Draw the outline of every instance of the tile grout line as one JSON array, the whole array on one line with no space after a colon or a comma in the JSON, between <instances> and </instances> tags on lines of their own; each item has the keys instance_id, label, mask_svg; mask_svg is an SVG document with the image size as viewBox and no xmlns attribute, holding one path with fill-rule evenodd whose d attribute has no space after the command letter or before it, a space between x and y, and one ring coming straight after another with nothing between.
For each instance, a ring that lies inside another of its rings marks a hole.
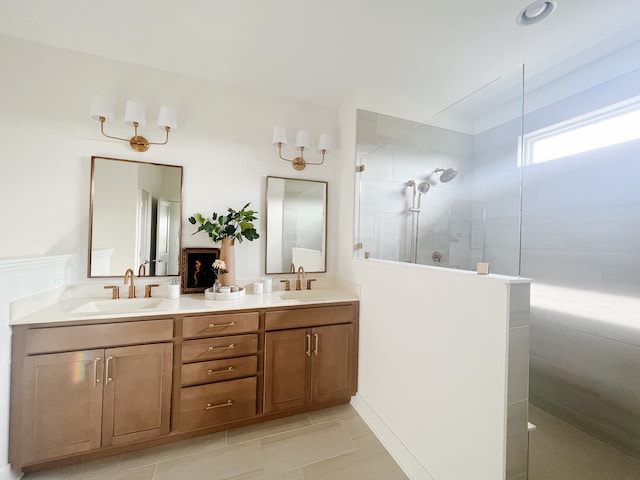
<instances>
[{"instance_id":1,"label":"tile grout line","mask_svg":"<svg viewBox=\"0 0 640 480\"><path fill-rule=\"evenodd\" d=\"M239 445L243 443L254 441L259 441L273 437L278 435L282 435L295 432L302 430L320 426L333 422L341 423L344 418L338 419L332 419L325 421L297 427L292 428L288 430L284 430L279 432L266 434L262 436L258 437L252 438L228 445L229 446ZM349 434L350 438L352 436Z\"/></svg>"}]
</instances>

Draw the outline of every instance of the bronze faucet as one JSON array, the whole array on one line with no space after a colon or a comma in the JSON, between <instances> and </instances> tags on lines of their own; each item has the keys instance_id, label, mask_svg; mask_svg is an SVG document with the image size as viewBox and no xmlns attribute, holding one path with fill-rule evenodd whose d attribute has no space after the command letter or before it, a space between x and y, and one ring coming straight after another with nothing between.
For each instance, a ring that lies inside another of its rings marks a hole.
<instances>
[{"instance_id":1,"label":"bronze faucet","mask_svg":"<svg viewBox=\"0 0 640 480\"><path fill-rule=\"evenodd\" d=\"M301 266L298 268L297 275L296 286L296 290L301 290L301 279L300 277L302 273L302 279L306 278L305 277L305 274L303 266Z\"/></svg>"},{"instance_id":2,"label":"bronze faucet","mask_svg":"<svg viewBox=\"0 0 640 480\"><path fill-rule=\"evenodd\" d=\"M294 273L296 272L295 268L295 264L292 262L291 261L290 268L290 273Z\"/></svg>"},{"instance_id":3,"label":"bronze faucet","mask_svg":"<svg viewBox=\"0 0 640 480\"><path fill-rule=\"evenodd\" d=\"M133 270L130 268L126 270L124 277L124 284L126 285L128 282L128 277L130 280L128 298L135 298L134 274Z\"/></svg>"},{"instance_id":4,"label":"bronze faucet","mask_svg":"<svg viewBox=\"0 0 640 480\"><path fill-rule=\"evenodd\" d=\"M138 269L138 277L142 276L146 276L146 267L144 263L140 265Z\"/></svg>"}]
</instances>

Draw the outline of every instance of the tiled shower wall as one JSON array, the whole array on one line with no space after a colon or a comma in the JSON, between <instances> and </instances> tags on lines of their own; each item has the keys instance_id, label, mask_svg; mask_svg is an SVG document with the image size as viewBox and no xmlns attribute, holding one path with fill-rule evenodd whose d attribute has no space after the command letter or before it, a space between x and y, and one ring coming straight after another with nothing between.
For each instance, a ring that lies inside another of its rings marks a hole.
<instances>
[{"instance_id":1,"label":"tiled shower wall","mask_svg":"<svg viewBox=\"0 0 640 480\"><path fill-rule=\"evenodd\" d=\"M530 300L530 283L514 283L510 285L509 346L508 373L507 412L507 435L506 480L526 480L528 473L528 404L529 382L529 322Z\"/></svg>"},{"instance_id":2,"label":"tiled shower wall","mask_svg":"<svg viewBox=\"0 0 640 480\"><path fill-rule=\"evenodd\" d=\"M523 168L521 276L535 279L531 299L531 402L636 456L640 455L640 328L637 313L640 309L640 198L637 180L640 176L640 141L634 141ZM490 262L493 270L506 271L518 255L519 234L514 226L519 214L519 204L509 200L518 195L520 170L511 153L518 140L519 122L510 122L481 133L474 138L474 219L472 229L472 251L482 247L485 261ZM525 132L534 131L640 95L640 69L580 92L566 85L574 94L525 115ZM545 90L534 91L536 100L545 103ZM485 222L476 220L484 213Z\"/></svg>"},{"instance_id":3,"label":"tiled shower wall","mask_svg":"<svg viewBox=\"0 0 640 480\"><path fill-rule=\"evenodd\" d=\"M640 175L640 141L633 141L527 167L524 171L523 198L522 275L534 278L531 311L531 399L533 403L636 456L640 456L640 324L638 318L640 306L640 197L638 186ZM527 115L525 119L526 130L531 131L640 95L640 70L624 75Z\"/></svg>"},{"instance_id":4,"label":"tiled shower wall","mask_svg":"<svg viewBox=\"0 0 640 480\"><path fill-rule=\"evenodd\" d=\"M358 122L358 160L365 168L358 181L360 186L359 233L364 251L374 258L398 261L408 261L410 257L411 214L407 211L412 205L412 189L406 185L411 180L422 183L434 169L454 167L459 170L458 176L449 183L434 185L422 196L418 224L418 264L452 266L469 270L470 254L472 204L471 199L471 156L473 137L462 133L437 128L370 112L359 111ZM440 252L441 258L440 262L432 260L434 252Z\"/></svg>"}]
</instances>

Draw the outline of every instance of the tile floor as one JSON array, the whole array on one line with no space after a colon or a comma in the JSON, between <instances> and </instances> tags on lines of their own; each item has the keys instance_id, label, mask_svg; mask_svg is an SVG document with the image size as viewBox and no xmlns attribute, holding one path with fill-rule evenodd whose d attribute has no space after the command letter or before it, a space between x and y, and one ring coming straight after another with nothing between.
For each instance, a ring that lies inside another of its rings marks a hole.
<instances>
[{"instance_id":1,"label":"tile floor","mask_svg":"<svg viewBox=\"0 0 640 480\"><path fill-rule=\"evenodd\" d=\"M242 480L404 480L408 479L353 409L348 405L210 435L169 445L58 469L27 474L25 480L172 480L181 479ZM529 480L640 480L640 461L629 456L549 414L531 405L529 411L529 418L538 428L531 436Z\"/></svg>"},{"instance_id":2,"label":"tile floor","mask_svg":"<svg viewBox=\"0 0 640 480\"><path fill-rule=\"evenodd\" d=\"M56 469L25 475L24 480L163 480L194 479L229 480L403 480L408 479L352 407L346 405L198 438L143 451Z\"/></svg>"},{"instance_id":3,"label":"tile floor","mask_svg":"<svg viewBox=\"0 0 640 480\"><path fill-rule=\"evenodd\" d=\"M640 461L599 440L534 406L529 405L529 420L538 428L530 435L530 453L529 480L640 480Z\"/></svg>"}]
</instances>

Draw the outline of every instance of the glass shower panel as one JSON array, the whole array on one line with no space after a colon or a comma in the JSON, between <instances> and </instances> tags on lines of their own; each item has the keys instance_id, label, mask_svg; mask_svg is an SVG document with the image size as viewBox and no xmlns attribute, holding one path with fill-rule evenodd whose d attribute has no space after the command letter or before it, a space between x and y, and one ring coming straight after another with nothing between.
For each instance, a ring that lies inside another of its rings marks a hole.
<instances>
[{"instance_id":1,"label":"glass shower panel","mask_svg":"<svg viewBox=\"0 0 640 480\"><path fill-rule=\"evenodd\" d=\"M523 68L518 68L472 94L423 123L413 122L367 111L358 111L357 163L362 170L357 177L359 197L357 221L357 256L469 270L475 270L477 262L489 262L493 273L518 275L520 264L520 210L521 170L518 164L522 131L523 93Z\"/></svg>"}]
</instances>

